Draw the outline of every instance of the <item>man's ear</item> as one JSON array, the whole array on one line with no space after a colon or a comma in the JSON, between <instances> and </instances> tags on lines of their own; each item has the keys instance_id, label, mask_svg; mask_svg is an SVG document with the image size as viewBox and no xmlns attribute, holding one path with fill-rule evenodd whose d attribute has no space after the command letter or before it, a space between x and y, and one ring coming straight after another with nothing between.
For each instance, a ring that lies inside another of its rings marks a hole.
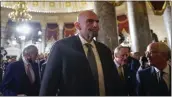
<instances>
[{"instance_id":1,"label":"man's ear","mask_svg":"<svg viewBox=\"0 0 172 97\"><path fill-rule=\"evenodd\" d=\"M80 23L79 22L75 22L74 24L76 29L81 30Z\"/></svg>"},{"instance_id":2,"label":"man's ear","mask_svg":"<svg viewBox=\"0 0 172 97\"><path fill-rule=\"evenodd\" d=\"M167 52L163 52L161 53L164 58L168 61L169 60L169 56Z\"/></svg>"}]
</instances>

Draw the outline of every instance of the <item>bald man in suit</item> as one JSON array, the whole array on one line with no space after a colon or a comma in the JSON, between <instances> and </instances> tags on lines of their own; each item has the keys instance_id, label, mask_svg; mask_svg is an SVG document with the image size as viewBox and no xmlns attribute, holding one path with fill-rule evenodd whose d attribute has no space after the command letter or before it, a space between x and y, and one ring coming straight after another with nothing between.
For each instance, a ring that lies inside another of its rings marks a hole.
<instances>
[{"instance_id":1,"label":"bald man in suit","mask_svg":"<svg viewBox=\"0 0 172 97\"><path fill-rule=\"evenodd\" d=\"M167 45L161 42L155 42L148 45L146 52L146 56L148 60L148 61L151 66L143 70L139 71L138 70L137 79L137 94L141 96L170 96L171 94L171 66L167 63L171 55L171 51Z\"/></svg>"},{"instance_id":2,"label":"bald man in suit","mask_svg":"<svg viewBox=\"0 0 172 97\"><path fill-rule=\"evenodd\" d=\"M109 95L113 96L117 95L121 95L119 91L121 89L119 85L118 84L120 80L118 76L117 77L117 72L114 68L113 61L110 49L108 47L101 43L94 40L93 39L93 38L98 36L99 27L98 25L99 21L97 15L92 11L87 11L84 11L79 14L77 22L76 21L75 26L79 32L79 34L75 36L73 36L57 41L53 46L50 52L50 53L44 73L41 85L40 95L43 96L47 95L74 96L104 96Z\"/></svg>"}]
</instances>

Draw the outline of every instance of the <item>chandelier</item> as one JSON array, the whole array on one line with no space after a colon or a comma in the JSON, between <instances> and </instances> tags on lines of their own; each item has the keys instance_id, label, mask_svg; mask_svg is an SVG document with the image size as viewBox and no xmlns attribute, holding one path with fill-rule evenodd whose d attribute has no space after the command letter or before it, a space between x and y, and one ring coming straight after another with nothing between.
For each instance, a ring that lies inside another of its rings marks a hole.
<instances>
[{"instance_id":1,"label":"chandelier","mask_svg":"<svg viewBox=\"0 0 172 97\"><path fill-rule=\"evenodd\" d=\"M32 16L26 11L28 11L27 7L26 2L17 2L14 6L14 11L10 12L8 15L9 18L13 21L20 22L27 21L32 19Z\"/></svg>"}]
</instances>

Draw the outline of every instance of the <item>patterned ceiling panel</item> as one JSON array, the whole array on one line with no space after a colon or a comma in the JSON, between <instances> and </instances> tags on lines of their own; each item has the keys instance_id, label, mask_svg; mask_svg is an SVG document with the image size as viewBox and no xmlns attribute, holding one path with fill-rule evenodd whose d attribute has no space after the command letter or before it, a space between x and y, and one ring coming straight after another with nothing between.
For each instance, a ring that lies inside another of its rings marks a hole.
<instances>
[{"instance_id":1,"label":"patterned ceiling panel","mask_svg":"<svg viewBox=\"0 0 172 97\"><path fill-rule=\"evenodd\" d=\"M33 12L48 13L61 13L72 12L76 12L84 10L89 10L93 9L94 2L86 2L82 0L82 2L72 2L68 1L64 2L61 1L57 2L53 1L49 2L37 2L39 1L31 2L27 2L28 11ZM12 8L14 8L14 4L17 2L1 2L1 7Z\"/></svg>"}]
</instances>

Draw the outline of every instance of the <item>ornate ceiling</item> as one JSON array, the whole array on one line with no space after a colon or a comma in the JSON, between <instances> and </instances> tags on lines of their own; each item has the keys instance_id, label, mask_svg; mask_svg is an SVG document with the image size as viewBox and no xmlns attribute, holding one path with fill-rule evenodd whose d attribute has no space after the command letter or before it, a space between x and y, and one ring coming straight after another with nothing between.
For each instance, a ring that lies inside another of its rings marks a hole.
<instances>
[{"instance_id":1,"label":"ornate ceiling","mask_svg":"<svg viewBox=\"0 0 172 97\"><path fill-rule=\"evenodd\" d=\"M77 12L83 10L88 10L93 9L93 6L94 2L84 2L86 1L78 2L70 2L68 1L64 2L60 1L56 2L55 1L47 2L40 2L37 1L33 2L27 2L28 11L33 12L48 13L62 13L73 12ZM14 9L12 8L14 8L14 4L17 2L1 2L1 7L10 8Z\"/></svg>"}]
</instances>

